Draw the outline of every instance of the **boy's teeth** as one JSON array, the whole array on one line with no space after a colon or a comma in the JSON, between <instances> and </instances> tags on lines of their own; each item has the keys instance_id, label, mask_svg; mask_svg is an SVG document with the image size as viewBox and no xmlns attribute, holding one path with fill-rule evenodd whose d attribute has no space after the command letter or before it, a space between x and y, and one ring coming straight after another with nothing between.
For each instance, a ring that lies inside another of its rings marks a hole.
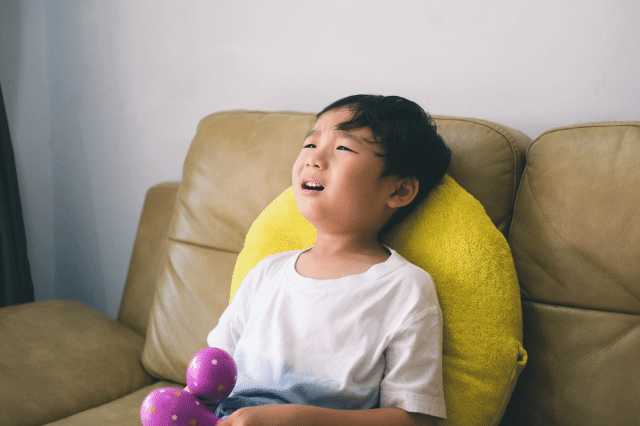
<instances>
[{"instance_id":1,"label":"boy's teeth","mask_svg":"<svg viewBox=\"0 0 640 426\"><path fill-rule=\"evenodd\" d=\"M303 188L310 189L319 189L321 190L325 188L321 185L316 183L309 182L303 183Z\"/></svg>"}]
</instances>

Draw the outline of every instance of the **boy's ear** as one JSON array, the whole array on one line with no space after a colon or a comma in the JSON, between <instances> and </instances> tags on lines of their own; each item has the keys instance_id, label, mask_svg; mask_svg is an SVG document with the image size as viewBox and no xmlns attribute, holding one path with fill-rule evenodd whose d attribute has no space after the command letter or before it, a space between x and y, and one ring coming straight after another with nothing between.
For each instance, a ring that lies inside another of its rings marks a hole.
<instances>
[{"instance_id":1,"label":"boy's ear","mask_svg":"<svg viewBox=\"0 0 640 426\"><path fill-rule=\"evenodd\" d=\"M403 207L411 203L416 196L419 190L419 181L414 177L407 177L400 180L396 187L396 191L389 197L388 205L393 208L398 208Z\"/></svg>"}]
</instances>

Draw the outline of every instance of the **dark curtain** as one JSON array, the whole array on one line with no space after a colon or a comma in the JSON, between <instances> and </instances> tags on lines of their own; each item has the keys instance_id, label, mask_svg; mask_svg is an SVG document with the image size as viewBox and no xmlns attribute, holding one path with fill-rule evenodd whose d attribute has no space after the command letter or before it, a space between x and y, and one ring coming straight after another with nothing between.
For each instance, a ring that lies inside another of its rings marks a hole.
<instances>
[{"instance_id":1,"label":"dark curtain","mask_svg":"<svg viewBox=\"0 0 640 426\"><path fill-rule=\"evenodd\" d=\"M0 307L29 302L34 300L34 292L27 254L26 239L16 172L13 148L11 142L7 117L1 89L0 91L0 192Z\"/></svg>"}]
</instances>

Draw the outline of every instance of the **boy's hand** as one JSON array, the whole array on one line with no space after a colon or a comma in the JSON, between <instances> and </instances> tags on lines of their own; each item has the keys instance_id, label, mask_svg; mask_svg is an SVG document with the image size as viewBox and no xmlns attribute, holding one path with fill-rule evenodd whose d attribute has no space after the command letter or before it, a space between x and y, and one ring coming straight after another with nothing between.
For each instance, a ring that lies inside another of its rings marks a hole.
<instances>
[{"instance_id":1,"label":"boy's hand","mask_svg":"<svg viewBox=\"0 0 640 426\"><path fill-rule=\"evenodd\" d=\"M217 426L275 426L296 425L303 424L298 420L299 406L288 404L281 405L279 404L273 404L254 407L247 407L239 409L226 419L219 422Z\"/></svg>"},{"instance_id":2,"label":"boy's hand","mask_svg":"<svg viewBox=\"0 0 640 426\"><path fill-rule=\"evenodd\" d=\"M226 419L220 422L216 426L311 426L320 425L343 426L347 425L360 426L386 426L390 425L403 426L426 426L434 424L429 416L415 413L409 413L399 408L386 408L366 410L338 410L291 404L273 404L239 409Z\"/></svg>"}]
</instances>

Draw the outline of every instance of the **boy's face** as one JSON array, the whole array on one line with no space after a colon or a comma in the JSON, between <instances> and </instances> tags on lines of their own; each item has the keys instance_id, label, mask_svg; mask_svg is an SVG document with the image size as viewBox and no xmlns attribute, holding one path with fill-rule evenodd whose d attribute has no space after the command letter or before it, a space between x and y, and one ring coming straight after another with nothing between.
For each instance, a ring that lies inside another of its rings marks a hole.
<instances>
[{"instance_id":1,"label":"boy's face","mask_svg":"<svg viewBox=\"0 0 640 426\"><path fill-rule=\"evenodd\" d=\"M337 233L368 234L385 223L392 210L387 204L390 194L394 192L397 180L390 176L379 179L384 167L384 160L375 155L383 153L379 146L370 142L374 140L373 134L369 128L365 128L343 131L336 129L339 124L348 120L353 116L350 110L343 108L323 114L316 122L313 129L304 139L301 151L293 167L292 174L293 189L297 206L301 214L320 232Z\"/></svg>"}]
</instances>

